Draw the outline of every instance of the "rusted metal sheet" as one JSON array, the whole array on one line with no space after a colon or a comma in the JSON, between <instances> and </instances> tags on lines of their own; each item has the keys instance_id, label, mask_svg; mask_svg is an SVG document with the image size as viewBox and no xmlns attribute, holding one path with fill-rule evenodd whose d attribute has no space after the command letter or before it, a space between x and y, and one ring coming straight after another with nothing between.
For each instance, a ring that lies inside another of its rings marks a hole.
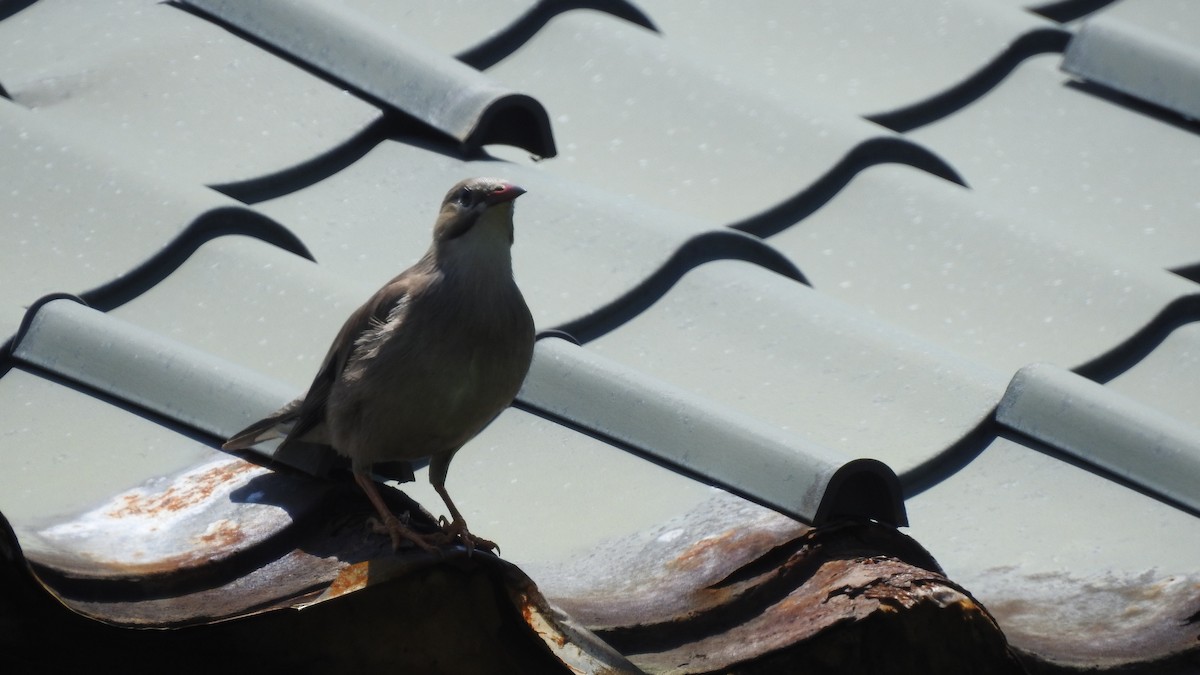
<instances>
[{"instance_id":1,"label":"rusted metal sheet","mask_svg":"<svg viewBox=\"0 0 1200 675\"><path fill-rule=\"evenodd\" d=\"M518 568L491 555L454 550L440 556L414 552L393 554L388 538L373 534L367 524L369 506L348 481L331 483L278 474L231 457L118 495L96 509L42 530L39 553L28 561L11 526L0 516L0 672L79 669L118 664L135 672L208 672L235 663L239 668L339 672L348 670L465 673L636 673L638 669L583 627L552 607ZM388 491L397 511L409 510L418 526L433 529L433 520L398 492ZM45 650L44 637L53 634L71 649ZM251 515L262 508L274 513Z\"/></svg>"},{"instance_id":2,"label":"rusted metal sheet","mask_svg":"<svg viewBox=\"0 0 1200 675\"><path fill-rule=\"evenodd\" d=\"M389 541L369 528L370 506L349 480L331 481L273 470L233 457L215 455L213 460L119 493L94 509L21 535L36 540L27 557L7 522L0 518L0 671L92 667L139 655L139 670L207 671L233 663L246 668L404 669L410 672L748 673L819 672L1023 672L1020 662L989 613L965 590L945 577L928 551L893 527L868 521L844 521L816 529L722 491L689 513L636 536L607 543L560 566L529 567L538 585L516 566L486 554L391 552ZM1193 619L1183 614L1160 631L1168 658L1155 666L1177 665L1195 654ZM411 514L415 527L433 530L434 520L400 491L385 490L394 512ZM53 653L34 647L47 632L57 634L74 648ZM1022 636L1023 644L1062 642L1049 631L1043 636ZM1180 609L1194 602L1180 589L1166 589L1163 598L1178 596ZM1044 669L1057 667L1022 653L1025 662ZM1001 605L998 614L1021 613L1022 607ZM179 666L180 649L190 662Z\"/></svg>"},{"instance_id":3,"label":"rusted metal sheet","mask_svg":"<svg viewBox=\"0 0 1200 675\"><path fill-rule=\"evenodd\" d=\"M816 530L723 494L689 516L638 538L610 543L605 550L615 564L604 568L598 560L546 572L542 587L550 598L649 673L789 672L939 672L1023 673L1023 669L989 614L968 593L941 574L936 562L921 546L892 527L866 521L846 521Z\"/></svg>"},{"instance_id":4,"label":"rusted metal sheet","mask_svg":"<svg viewBox=\"0 0 1200 675\"><path fill-rule=\"evenodd\" d=\"M82 576L127 577L134 578L185 571L225 559L272 536L291 522L285 510L269 505L256 505L251 494L239 503L231 494L270 472L265 468L229 456L197 467L179 476L162 478L119 494L92 511L42 529L37 533L50 548L60 552L55 565Z\"/></svg>"},{"instance_id":5,"label":"rusted metal sheet","mask_svg":"<svg viewBox=\"0 0 1200 675\"><path fill-rule=\"evenodd\" d=\"M27 562L16 536L3 521L0 542L5 568L0 590L0 663L79 668L70 653L32 652L33 636L54 630L90 655L86 667L113 662L135 649L147 669L178 668L178 650L186 649L197 671L223 666L358 669L402 668L412 672L628 672L681 673L818 671L835 666L843 672L1022 672L1020 664L991 616L968 592L944 577L930 553L892 527L868 521L845 521L816 529L722 491L688 514L559 566L533 570L542 588L516 566L486 554L392 552L387 538L374 534L367 523L372 508L348 480L330 481L266 468L234 457L215 455L213 460L119 493L85 514L61 519L29 534L37 542ZM411 514L413 526L433 530L434 520L400 491L386 490L394 512Z\"/></svg>"},{"instance_id":6,"label":"rusted metal sheet","mask_svg":"<svg viewBox=\"0 0 1200 675\"><path fill-rule=\"evenodd\" d=\"M491 570L498 578L500 586L516 614L508 619L517 618L543 643L567 671L574 673L635 673L640 671L609 645L601 641L589 630L549 603L529 578L516 567L490 555L466 556L458 551L448 558L436 561L424 553L395 557L383 557L345 567L322 594L312 602L299 606L304 609L355 593L362 592L414 575L438 565L461 572L468 572L481 565ZM473 613L468 608L464 615L468 617Z\"/></svg>"},{"instance_id":7,"label":"rusted metal sheet","mask_svg":"<svg viewBox=\"0 0 1200 675\"><path fill-rule=\"evenodd\" d=\"M1200 585L1191 577L1169 577L1163 582L1146 582L1152 572L1126 579L1112 575L1082 581L1065 573L1031 578L997 569L997 573L1012 584L1000 597L992 597L987 605L1000 622L1012 644L1017 645L1034 671L1146 673L1156 675L1200 672L1200 616L1195 609L1200 605ZM1057 603L1049 611L1029 598L1051 598Z\"/></svg>"},{"instance_id":8,"label":"rusted metal sheet","mask_svg":"<svg viewBox=\"0 0 1200 675\"><path fill-rule=\"evenodd\" d=\"M744 620L703 633L678 645L659 650L649 644L632 657L639 666L654 672L685 673L725 672L735 667L746 667L753 672L804 672L835 664L841 672L898 673L923 672L1023 673L1022 669L991 617L962 590L941 576L885 556L814 561L800 551L792 560L800 566L813 568L802 582L784 594L761 599L758 609L743 609Z\"/></svg>"}]
</instances>

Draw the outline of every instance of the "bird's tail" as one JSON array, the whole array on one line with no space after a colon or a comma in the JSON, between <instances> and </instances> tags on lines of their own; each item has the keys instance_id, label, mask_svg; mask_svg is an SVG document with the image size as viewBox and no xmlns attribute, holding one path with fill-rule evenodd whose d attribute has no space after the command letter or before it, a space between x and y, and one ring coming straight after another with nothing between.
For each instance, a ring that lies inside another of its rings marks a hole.
<instances>
[{"instance_id":1,"label":"bird's tail","mask_svg":"<svg viewBox=\"0 0 1200 675\"><path fill-rule=\"evenodd\" d=\"M259 443L288 435L295 423L295 419L289 407L254 423L229 438L221 447L225 450L239 450L249 448Z\"/></svg>"}]
</instances>

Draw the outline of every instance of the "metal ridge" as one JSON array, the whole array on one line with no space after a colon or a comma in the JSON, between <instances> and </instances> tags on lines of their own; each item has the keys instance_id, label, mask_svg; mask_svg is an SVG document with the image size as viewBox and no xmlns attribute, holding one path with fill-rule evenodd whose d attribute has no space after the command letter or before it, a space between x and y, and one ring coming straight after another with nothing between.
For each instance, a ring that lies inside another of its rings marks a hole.
<instances>
[{"instance_id":1,"label":"metal ridge","mask_svg":"<svg viewBox=\"0 0 1200 675\"><path fill-rule=\"evenodd\" d=\"M557 154L548 115L539 102L526 95L514 92L464 63L422 45L420 41L383 29L359 13L320 2L248 3L226 0L185 0L186 5L295 59L300 64L344 84L374 102L400 112L457 140L464 151L473 151L488 143L514 144L544 158Z\"/></svg>"},{"instance_id":2,"label":"metal ridge","mask_svg":"<svg viewBox=\"0 0 1200 675\"><path fill-rule=\"evenodd\" d=\"M820 525L845 517L871 519L894 525L908 524L900 483L891 468L875 459L855 459L716 404L597 355L565 340L543 339L538 342L533 364L517 402L524 408L554 420L611 440L616 444L804 522Z\"/></svg>"},{"instance_id":3,"label":"metal ridge","mask_svg":"<svg viewBox=\"0 0 1200 675\"><path fill-rule=\"evenodd\" d=\"M1194 514L1200 511L1200 429L1073 373L1050 364L1032 364L1017 371L997 409L996 419L1004 425L1062 451L1088 465L1113 474L1172 504L1178 505Z\"/></svg>"}]
</instances>

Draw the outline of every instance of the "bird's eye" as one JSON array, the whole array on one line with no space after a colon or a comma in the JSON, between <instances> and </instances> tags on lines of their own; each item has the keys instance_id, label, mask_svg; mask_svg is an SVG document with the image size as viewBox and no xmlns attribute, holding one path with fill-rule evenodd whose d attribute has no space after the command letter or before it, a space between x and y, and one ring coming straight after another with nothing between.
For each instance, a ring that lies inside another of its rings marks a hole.
<instances>
[{"instance_id":1,"label":"bird's eye","mask_svg":"<svg viewBox=\"0 0 1200 675\"><path fill-rule=\"evenodd\" d=\"M471 189L463 187L459 192L456 197L457 202L464 206L470 206L471 202Z\"/></svg>"}]
</instances>

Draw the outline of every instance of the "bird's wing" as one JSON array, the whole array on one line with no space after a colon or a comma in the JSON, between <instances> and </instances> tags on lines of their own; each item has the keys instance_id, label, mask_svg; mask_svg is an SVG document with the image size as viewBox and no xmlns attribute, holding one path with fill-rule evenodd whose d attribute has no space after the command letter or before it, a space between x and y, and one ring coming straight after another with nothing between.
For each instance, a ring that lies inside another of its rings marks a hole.
<instances>
[{"instance_id":1,"label":"bird's wing","mask_svg":"<svg viewBox=\"0 0 1200 675\"><path fill-rule=\"evenodd\" d=\"M295 412L295 422L286 439L300 439L324 422L326 404L333 386L356 347L359 337L366 331L386 320L391 309L410 293L412 274L406 273L397 277L380 289L349 317L334 340L324 360L307 393Z\"/></svg>"},{"instance_id":2,"label":"bird's wing","mask_svg":"<svg viewBox=\"0 0 1200 675\"><path fill-rule=\"evenodd\" d=\"M334 384L354 350L359 335L386 320L392 308L409 294L414 274L409 270L390 281L350 315L332 343L306 394L284 406L272 414L232 436L222 447L227 450L244 449L263 441L286 435L285 443L294 439L302 439L325 423L325 407ZM318 442L328 442L321 438Z\"/></svg>"}]
</instances>

